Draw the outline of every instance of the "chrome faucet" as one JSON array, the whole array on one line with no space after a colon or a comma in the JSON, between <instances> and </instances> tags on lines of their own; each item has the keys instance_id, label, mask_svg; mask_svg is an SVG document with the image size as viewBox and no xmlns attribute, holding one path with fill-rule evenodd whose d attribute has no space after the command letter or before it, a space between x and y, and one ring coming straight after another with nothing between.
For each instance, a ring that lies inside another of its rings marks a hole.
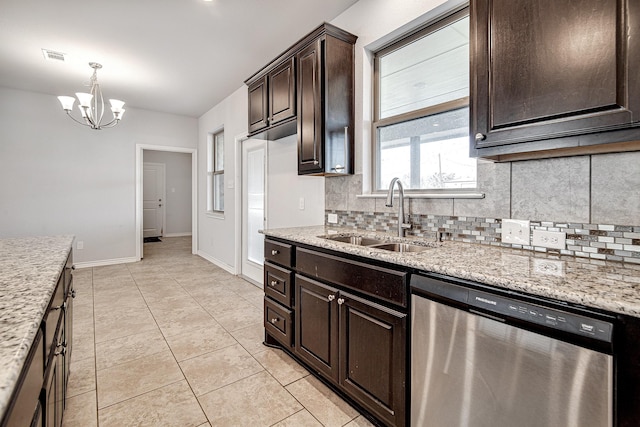
<instances>
[{"instance_id":1,"label":"chrome faucet","mask_svg":"<svg viewBox=\"0 0 640 427\"><path fill-rule=\"evenodd\" d=\"M394 177L391 181L389 188L385 205L388 207L393 207L393 196L394 188L397 182L399 198L398 207L398 237L404 237L405 233L405 229L411 228L411 223L405 223L404 212L404 191L403 186L401 182L398 177Z\"/></svg>"}]
</instances>

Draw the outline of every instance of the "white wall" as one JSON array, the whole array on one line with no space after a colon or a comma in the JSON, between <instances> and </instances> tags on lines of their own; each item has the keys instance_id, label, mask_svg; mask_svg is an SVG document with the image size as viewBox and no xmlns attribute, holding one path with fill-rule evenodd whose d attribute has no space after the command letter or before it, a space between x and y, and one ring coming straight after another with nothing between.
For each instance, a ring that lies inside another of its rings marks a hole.
<instances>
[{"instance_id":1,"label":"white wall","mask_svg":"<svg viewBox=\"0 0 640 427\"><path fill-rule=\"evenodd\" d=\"M235 236L235 228L241 226L241 221L235 207L235 176L236 172L235 163L235 138L246 134L247 128L247 88L243 86L199 118L198 123L198 190L198 253L202 256L231 272L235 272L235 255L236 251ZM207 146L209 135L224 128L224 166L225 178L224 215L216 215L207 213L207 162L208 150Z\"/></svg>"},{"instance_id":2,"label":"white wall","mask_svg":"<svg viewBox=\"0 0 640 427\"><path fill-rule=\"evenodd\" d=\"M190 235L192 231L192 207L191 154L149 150L143 150L143 162L160 163L165 165L166 197L164 205L165 211L166 222L164 226L164 236Z\"/></svg>"},{"instance_id":3,"label":"white wall","mask_svg":"<svg viewBox=\"0 0 640 427\"><path fill-rule=\"evenodd\" d=\"M122 122L114 128L97 131L78 125L65 116L56 97L0 87L0 237L71 234L84 243L84 249L74 252L76 263L104 263L135 260L135 145L142 144L195 148L197 143L197 119L136 109L128 107Z\"/></svg>"},{"instance_id":4,"label":"white wall","mask_svg":"<svg viewBox=\"0 0 640 427\"><path fill-rule=\"evenodd\" d=\"M275 228L314 225L322 225L324 221L325 182L323 177L297 175L297 137L294 135L274 141L268 141L267 192L267 227ZM300 198L304 198L304 209L300 210Z\"/></svg>"}]
</instances>

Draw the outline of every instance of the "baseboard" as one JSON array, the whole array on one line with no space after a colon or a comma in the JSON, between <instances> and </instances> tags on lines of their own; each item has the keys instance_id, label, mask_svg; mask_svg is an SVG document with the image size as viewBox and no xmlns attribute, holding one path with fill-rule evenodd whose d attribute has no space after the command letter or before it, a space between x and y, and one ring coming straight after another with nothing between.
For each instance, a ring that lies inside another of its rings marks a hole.
<instances>
[{"instance_id":1,"label":"baseboard","mask_svg":"<svg viewBox=\"0 0 640 427\"><path fill-rule=\"evenodd\" d=\"M74 266L79 269L86 268L105 266L119 264L138 262L140 260L135 257L129 257L127 258L123 258L103 260L82 262L74 262Z\"/></svg>"},{"instance_id":2,"label":"baseboard","mask_svg":"<svg viewBox=\"0 0 640 427\"><path fill-rule=\"evenodd\" d=\"M237 275L234 267L223 262L202 251L198 251L197 255L201 257L215 265L223 269L233 275Z\"/></svg>"},{"instance_id":3,"label":"baseboard","mask_svg":"<svg viewBox=\"0 0 640 427\"><path fill-rule=\"evenodd\" d=\"M162 236L163 237L181 237L192 236L192 233L190 232L186 232L182 233L167 233Z\"/></svg>"}]
</instances>

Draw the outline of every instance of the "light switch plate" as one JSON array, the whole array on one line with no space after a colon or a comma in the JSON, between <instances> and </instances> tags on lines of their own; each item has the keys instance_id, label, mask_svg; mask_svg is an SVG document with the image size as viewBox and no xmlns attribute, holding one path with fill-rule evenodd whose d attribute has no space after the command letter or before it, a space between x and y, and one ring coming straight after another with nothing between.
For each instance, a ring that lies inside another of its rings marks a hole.
<instances>
[{"instance_id":1,"label":"light switch plate","mask_svg":"<svg viewBox=\"0 0 640 427\"><path fill-rule=\"evenodd\" d=\"M524 220L502 219L502 242L506 243L530 246L530 220Z\"/></svg>"},{"instance_id":2,"label":"light switch plate","mask_svg":"<svg viewBox=\"0 0 640 427\"><path fill-rule=\"evenodd\" d=\"M533 230L533 246L557 249L566 249L566 233L560 232L555 232L543 230Z\"/></svg>"}]
</instances>

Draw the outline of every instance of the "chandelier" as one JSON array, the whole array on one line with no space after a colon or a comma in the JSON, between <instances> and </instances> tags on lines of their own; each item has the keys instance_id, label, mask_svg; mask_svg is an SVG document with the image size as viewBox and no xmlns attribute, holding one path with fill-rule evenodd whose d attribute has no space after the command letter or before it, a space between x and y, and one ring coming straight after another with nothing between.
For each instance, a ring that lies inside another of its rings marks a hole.
<instances>
[{"instance_id":1,"label":"chandelier","mask_svg":"<svg viewBox=\"0 0 640 427\"><path fill-rule=\"evenodd\" d=\"M94 70L90 80L90 93L79 92L75 94L79 103L79 108L83 121L76 119L71 113L76 99L70 96L58 96L58 98L68 116L78 123L90 127L91 129L98 130L115 126L121 119L125 111L124 107L124 102L116 99L110 99L111 109L114 118L108 123L102 124L105 106L103 96L97 78L97 70L103 67L100 63L90 62L89 65Z\"/></svg>"}]
</instances>

